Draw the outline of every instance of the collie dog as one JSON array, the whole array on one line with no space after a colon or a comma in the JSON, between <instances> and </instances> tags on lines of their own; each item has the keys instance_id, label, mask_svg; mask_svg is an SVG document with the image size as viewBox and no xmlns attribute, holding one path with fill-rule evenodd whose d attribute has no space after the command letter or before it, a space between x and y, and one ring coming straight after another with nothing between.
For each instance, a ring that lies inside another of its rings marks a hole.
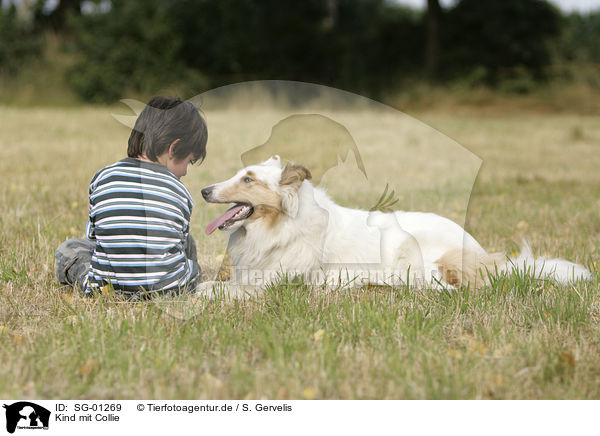
<instances>
[{"instance_id":1,"label":"collie dog","mask_svg":"<svg viewBox=\"0 0 600 436\"><path fill-rule=\"evenodd\" d=\"M294 164L282 165L281 158L276 155L261 164L248 166L228 180L204 188L201 193L206 201L212 203L233 203L232 207L207 226L206 233L210 234L217 229L229 232L228 253L233 264L233 279L229 282L205 282L199 285L199 294L211 295L211 289L218 283L231 295L269 283L280 275L302 276L308 283L340 286L354 284L395 285L399 284L450 289L460 286L481 286L493 272L516 271L563 283L591 279L591 273L583 266L561 259L534 258L526 244L518 257L510 259L502 255L487 253L471 235L453 221L432 213L398 211L389 213L345 208L332 201L322 189L312 186L310 169Z\"/></svg>"}]
</instances>

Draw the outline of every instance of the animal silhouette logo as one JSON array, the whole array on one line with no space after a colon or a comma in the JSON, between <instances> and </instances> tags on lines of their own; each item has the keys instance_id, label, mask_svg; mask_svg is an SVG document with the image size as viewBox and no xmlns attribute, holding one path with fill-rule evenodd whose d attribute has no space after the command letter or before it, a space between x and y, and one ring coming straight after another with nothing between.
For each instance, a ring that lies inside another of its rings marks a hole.
<instances>
[{"instance_id":1,"label":"animal silhouette logo","mask_svg":"<svg viewBox=\"0 0 600 436\"><path fill-rule=\"evenodd\" d=\"M48 429L51 412L43 407L31 402L22 401L7 405L2 405L6 410L6 428L9 433L14 433L17 428L22 429Z\"/></svg>"},{"instance_id":2,"label":"animal silhouette logo","mask_svg":"<svg viewBox=\"0 0 600 436\"><path fill-rule=\"evenodd\" d=\"M264 143L249 150L242 154L241 159L245 166L258 163L268 159L272 155L279 155L285 160L302 164L310 169L312 176L312 182L316 187L320 184L322 176L330 169L338 165L339 160L345 161L351 152L354 156L356 165L367 179L367 173L361 155L355 142L346 127L330 118L319 114L296 114L283 119L273 127L269 139Z\"/></svg>"}]
</instances>

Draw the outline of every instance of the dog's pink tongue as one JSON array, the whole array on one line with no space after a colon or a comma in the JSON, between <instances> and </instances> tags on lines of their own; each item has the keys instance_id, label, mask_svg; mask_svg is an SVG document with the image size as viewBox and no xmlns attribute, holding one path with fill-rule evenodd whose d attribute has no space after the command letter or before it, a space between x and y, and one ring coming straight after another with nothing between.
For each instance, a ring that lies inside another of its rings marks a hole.
<instances>
[{"instance_id":1,"label":"dog's pink tongue","mask_svg":"<svg viewBox=\"0 0 600 436\"><path fill-rule=\"evenodd\" d=\"M206 228L205 232L208 236L212 233L220 226L233 216L245 206L239 205L241 206L236 206L229 209L222 215L210 222Z\"/></svg>"}]
</instances>

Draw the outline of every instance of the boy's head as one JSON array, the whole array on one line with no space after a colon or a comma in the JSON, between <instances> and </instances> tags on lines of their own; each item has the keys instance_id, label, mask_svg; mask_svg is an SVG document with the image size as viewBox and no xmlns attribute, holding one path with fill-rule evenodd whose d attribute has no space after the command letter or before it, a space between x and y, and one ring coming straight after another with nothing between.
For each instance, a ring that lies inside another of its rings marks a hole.
<instances>
[{"instance_id":1,"label":"boy's head","mask_svg":"<svg viewBox=\"0 0 600 436\"><path fill-rule=\"evenodd\" d=\"M134 158L140 158L144 157L154 162L158 162L158 157L171 150L175 159L182 160L193 154L193 163L198 160L203 160L206 154L207 132L206 123L195 106L190 102L171 97L156 96L149 101L137 119L128 141L128 156Z\"/></svg>"}]
</instances>

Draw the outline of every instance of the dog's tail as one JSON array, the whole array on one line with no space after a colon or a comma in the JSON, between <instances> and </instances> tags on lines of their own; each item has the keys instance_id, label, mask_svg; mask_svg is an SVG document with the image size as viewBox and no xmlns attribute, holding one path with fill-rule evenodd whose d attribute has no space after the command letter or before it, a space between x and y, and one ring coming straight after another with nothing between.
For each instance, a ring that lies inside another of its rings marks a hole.
<instances>
[{"instance_id":1,"label":"dog's tail","mask_svg":"<svg viewBox=\"0 0 600 436\"><path fill-rule=\"evenodd\" d=\"M591 280L592 274L585 266L562 259L548 259L541 257L535 258L529 245L523 240L520 254L516 257L508 258L502 253L491 254L460 249L451 250L445 253L435 262L441 275L443 281L454 286L465 286L469 284L475 287L487 284L491 276L499 272L518 273L542 279L550 279L562 284L567 284L583 280Z\"/></svg>"},{"instance_id":2,"label":"dog's tail","mask_svg":"<svg viewBox=\"0 0 600 436\"><path fill-rule=\"evenodd\" d=\"M521 247L521 251L518 256L510 258L499 270L511 273L519 273L529 275L537 278L550 279L562 284L567 284L583 280L583 281L592 280L592 273L584 266L564 259L556 258L549 259L542 257L535 258L529 244L523 239Z\"/></svg>"}]
</instances>

